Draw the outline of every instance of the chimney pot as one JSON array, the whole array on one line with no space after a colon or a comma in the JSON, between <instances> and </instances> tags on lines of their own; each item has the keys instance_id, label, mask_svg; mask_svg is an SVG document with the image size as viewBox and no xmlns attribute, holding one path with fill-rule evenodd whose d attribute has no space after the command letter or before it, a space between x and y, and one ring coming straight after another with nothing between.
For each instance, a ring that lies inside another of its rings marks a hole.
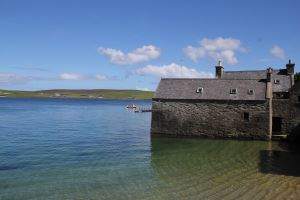
<instances>
[{"instance_id":1,"label":"chimney pot","mask_svg":"<svg viewBox=\"0 0 300 200\"><path fill-rule=\"evenodd\" d=\"M267 82L271 82L272 80L271 81L272 77L272 73L273 69L270 67L268 68L267 69Z\"/></svg>"},{"instance_id":2,"label":"chimney pot","mask_svg":"<svg viewBox=\"0 0 300 200\"><path fill-rule=\"evenodd\" d=\"M216 69L216 76L217 78L221 78L224 73L224 67L222 65L222 61L220 60L218 60L218 62L216 66L215 65Z\"/></svg>"}]
</instances>

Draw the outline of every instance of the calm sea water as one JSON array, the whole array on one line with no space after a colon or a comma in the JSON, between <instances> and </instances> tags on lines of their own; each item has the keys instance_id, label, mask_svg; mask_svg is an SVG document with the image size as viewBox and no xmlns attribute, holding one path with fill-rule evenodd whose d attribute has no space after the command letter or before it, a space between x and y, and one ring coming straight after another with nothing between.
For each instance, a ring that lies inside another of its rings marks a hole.
<instances>
[{"instance_id":1,"label":"calm sea water","mask_svg":"<svg viewBox=\"0 0 300 200\"><path fill-rule=\"evenodd\" d=\"M63 99L10 99L2 98L0 102L0 199L16 200L37 199L208 199L300 199L300 154L277 142L223 140L168 138L150 138L150 131L151 113L134 113L125 108L126 104L151 105L151 101L138 101Z\"/></svg>"}]
</instances>

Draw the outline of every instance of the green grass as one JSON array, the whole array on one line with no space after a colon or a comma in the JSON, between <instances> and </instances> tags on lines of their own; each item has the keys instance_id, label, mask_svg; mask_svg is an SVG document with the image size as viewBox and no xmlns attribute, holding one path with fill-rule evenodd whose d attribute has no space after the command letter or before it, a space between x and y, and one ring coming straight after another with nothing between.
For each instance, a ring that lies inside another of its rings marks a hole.
<instances>
[{"instance_id":1,"label":"green grass","mask_svg":"<svg viewBox=\"0 0 300 200\"><path fill-rule=\"evenodd\" d=\"M0 96L8 97L25 98L93 98L114 99L151 99L153 96L153 92L149 91L131 90L114 90L104 89L82 90L70 90L61 89L57 90L52 90L30 91L16 91L4 90L0 90Z\"/></svg>"}]
</instances>

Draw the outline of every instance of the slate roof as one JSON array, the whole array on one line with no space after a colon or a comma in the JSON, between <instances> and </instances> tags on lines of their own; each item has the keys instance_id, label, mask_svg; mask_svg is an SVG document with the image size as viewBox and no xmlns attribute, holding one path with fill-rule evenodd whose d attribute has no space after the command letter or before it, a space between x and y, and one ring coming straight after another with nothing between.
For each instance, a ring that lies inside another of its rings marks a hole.
<instances>
[{"instance_id":1,"label":"slate roof","mask_svg":"<svg viewBox=\"0 0 300 200\"><path fill-rule=\"evenodd\" d=\"M224 71L224 73L222 77L222 79L266 79L266 70L258 70L256 71Z\"/></svg>"},{"instance_id":2,"label":"slate roof","mask_svg":"<svg viewBox=\"0 0 300 200\"><path fill-rule=\"evenodd\" d=\"M244 79L242 80L236 79L232 80L218 79L173 79L161 79L155 94L153 98L168 99L194 99L217 100L265 100L266 89L266 85L265 81L257 80L248 80ZM196 91L199 87L203 87L203 94L196 93ZM230 94L231 87L232 89L237 88L237 94ZM248 92L249 89L255 90L253 95L249 95Z\"/></svg>"},{"instance_id":3,"label":"slate roof","mask_svg":"<svg viewBox=\"0 0 300 200\"><path fill-rule=\"evenodd\" d=\"M266 79L266 70L259 70L255 71L225 71L221 79ZM284 69L276 69L278 70L273 70L272 77L272 82L274 83L274 80L279 80L279 84L274 84L273 85L273 92L288 92L291 87L291 81L289 76L285 75L286 74L286 70Z\"/></svg>"},{"instance_id":4,"label":"slate roof","mask_svg":"<svg viewBox=\"0 0 300 200\"><path fill-rule=\"evenodd\" d=\"M288 92L291 87L291 81L290 77L285 75L281 75L280 73L273 73L272 79L273 83L273 92ZM279 80L279 84L274 84L274 80L277 80L275 79Z\"/></svg>"},{"instance_id":5,"label":"slate roof","mask_svg":"<svg viewBox=\"0 0 300 200\"><path fill-rule=\"evenodd\" d=\"M217 100L265 100L266 90L266 70L260 70L256 71L225 71L221 79L191 79L169 78L162 78L155 93L154 98L169 99L194 99ZM285 69L281 70L273 70L272 77L273 88L273 92L288 92L291 87L290 77L286 75ZM230 88L237 88L237 94L230 94ZM199 87L203 87L203 94L196 93L196 91ZM248 92L250 89L255 91L253 95L249 95ZM274 80L279 80L279 84L274 84Z\"/></svg>"}]
</instances>

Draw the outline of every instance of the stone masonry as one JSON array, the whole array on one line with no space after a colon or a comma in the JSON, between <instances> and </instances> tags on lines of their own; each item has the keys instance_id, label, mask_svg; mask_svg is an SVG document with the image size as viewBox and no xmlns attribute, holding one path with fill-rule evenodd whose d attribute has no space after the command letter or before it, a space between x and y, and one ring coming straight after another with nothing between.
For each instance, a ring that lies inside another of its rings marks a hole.
<instances>
[{"instance_id":1,"label":"stone masonry","mask_svg":"<svg viewBox=\"0 0 300 200\"><path fill-rule=\"evenodd\" d=\"M270 67L268 70L252 71L248 71L226 72L220 62L216 67L216 79L162 79L158 87L152 102L152 118L151 131L152 135L198 137L260 139L262 140L271 139L274 134L280 135L294 133L297 127L300 131L300 83L294 85L294 65L290 60L285 69L274 70Z\"/></svg>"},{"instance_id":2,"label":"stone masonry","mask_svg":"<svg viewBox=\"0 0 300 200\"><path fill-rule=\"evenodd\" d=\"M249 102L231 101L159 101L153 100L152 121L152 127L151 131L153 135L187 136L218 137L231 137L259 139L268 139L268 115L266 102L262 101ZM245 118L244 114L248 112L249 118Z\"/></svg>"}]
</instances>

